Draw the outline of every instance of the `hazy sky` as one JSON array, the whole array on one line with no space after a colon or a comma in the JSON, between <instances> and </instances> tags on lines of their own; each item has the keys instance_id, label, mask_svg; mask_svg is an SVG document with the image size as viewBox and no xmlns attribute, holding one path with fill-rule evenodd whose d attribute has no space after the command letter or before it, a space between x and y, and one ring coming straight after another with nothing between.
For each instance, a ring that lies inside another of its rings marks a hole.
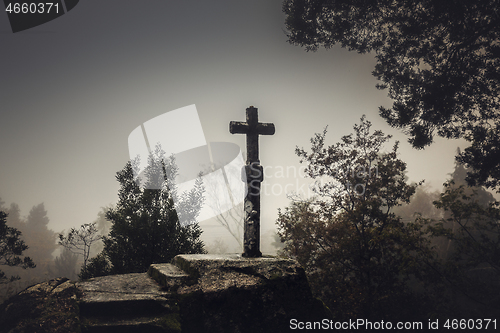
<instances>
[{"instance_id":1,"label":"hazy sky","mask_svg":"<svg viewBox=\"0 0 500 333\"><path fill-rule=\"evenodd\" d=\"M115 173L123 168L129 158L127 138L131 131L145 121L169 111L196 103L207 141L233 142L245 149L244 135L230 135L228 125L231 120L244 120L246 107L253 105L259 109L259 121L275 123L276 135L261 138L260 158L263 165L268 166L267 191L262 199L262 232L274 228L278 208L289 204L284 188L300 191L300 176L280 174L280 170L300 166L294 151L295 146L309 147L309 139L328 125L327 143L332 144L350 132L363 113L379 129L401 141L401 158L408 163L408 176L412 182L424 179L437 189L453 169L455 151L460 142L439 140L424 152L410 148L404 135L389 127L378 115L378 106L391 106L386 92L375 89L376 80L371 74L375 62L372 55L362 55L339 48L310 53L286 42L281 0L182 1L160 0L83 0L66 15L36 28L12 34L6 13L0 13L0 196L7 205L13 202L19 203L23 215L27 215L32 206L44 202L51 222L49 227L57 232L94 221L101 206L116 203L118 188ZM205 239L209 242L218 237L225 237L222 228L205 225Z\"/></svg>"}]
</instances>

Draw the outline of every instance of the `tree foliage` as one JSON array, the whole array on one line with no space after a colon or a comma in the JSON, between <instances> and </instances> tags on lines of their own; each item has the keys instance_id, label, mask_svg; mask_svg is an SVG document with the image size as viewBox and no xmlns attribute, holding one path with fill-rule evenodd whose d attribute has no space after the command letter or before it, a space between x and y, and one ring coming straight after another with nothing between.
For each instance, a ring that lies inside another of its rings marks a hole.
<instances>
[{"instance_id":1,"label":"tree foliage","mask_svg":"<svg viewBox=\"0 0 500 333\"><path fill-rule=\"evenodd\" d=\"M26 255L33 259L37 266L34 270L30 270L31 275L36 276L38 280L42 280L50 278L52 274L53 257L52 254L58 247L56 241L57 234L48 227L49 221L47 210L45 208L44 203L41 203L32 207L24 223L22 223L19 230L22 231L23 238L29 248L25 252Z\"/></svg>"},{"instance_id":2,"label":"tree foliage","mask_svg":"<svg viewBox=\"0 0 500 333\"><path fill-rule=\"evenodd\" d=\"M406 164L397 158L397 142L389 152L383 152L384 144L391 138L380 131L370 132L371 123L363 118L360 124L354 126L354 134L344 136L338 144L325 146L326 129L311 140L312 147L310 152L297 148L296 153L307 166L304 172L315 181L315 197L309 200L295 201L279 215L277 222L280 236L286 242L285 253L297 259L306 268L313 290L331 307L333 312L344 319L353 318L384 318L398 313L402 316L418 316L418 306L409 309L407 300L417 301L417 295L411 291L408 283L410 279L423 279L426 271L425 262L434 259L423 227L419 222L404 223L392 211L395 207L408 202L418 184L407 184L405 174Z\"/></svg>"},{"instance_id":3,"label":"tree foliage","mask_svg":"<svg viewBox=\"0 0 500 333\"><path fill-rule=\"evenodd\" d=\"M450 284L451 294L454 300L454 312L460 316L480 317L489 314L497 316L500 312L499 302L500 298L494 295L500 294L500 225L500 204L491 194L481 187L468 187L465 180L467 172L463 165L457 163L451 178L446 184L443 191L434 203L437 208L444 210L444 215L440 222L433 227L434 234L447 240L446 255L443 263L442 272Z\"/></svg>"},{"instance_id":4,"label":"tree foliage","mask_svg":"<svg viewBox=\"0 0 500 333\"><path fill-rule=\"evenodd\" d=\"M383 82L377 88L386 89L394 102L391 109L380 107L380 114L391 126L403 129L414 147L422 148L432 143L434 135L449 138L464 138L473 143L460 157L473 171L469 180L492 186L498 186L500 151L498 138L500 131L498 123L500 119L500 0L467 1L463 0L443 1L362 0L358 1L334 0L284 0L283 6L290 43L304 46L308 50L315 50L322 46L329 48L337 44L362 53L373 52L377 60L373 75Z\"/></svg>"},{"instance_id":5,"label":"tree foliage","mask_svg":"<svg viewBox=\"0 0 500 333\"><path fill-rule=\"evenodd\" d=\"M96 222L92 223L83 224L79 229L71 228L67 236L59 233L59 245L70 251L83 257L83 270L87 266L87 262L90 255L91 245L103 238L98 233Z\"/></svg>"},{"instance_id":6,"label":"tree foliage","mask_svg":"<svg viewBox=\"0 0 500 333\"><path fill-rule=\"evenodd\" d=\"M16 266L24 268L34 268L35 264L30 257L21 257L23 253L28 247L21 238L21 232L18 230L7 225L7 214L0 210L0 265L14 267ZM20 278L16 276L11 276L9 279L4 272L0 271L0 283L11 282Z\"/></svg>"},{"instance_id":7,"label":"tree foliage","mask_svg":"<svg viewBox=\"0 0 500 333\"><path fill-rule=\"evenodd\" d=\"M76 280L77 278L76 270L77 268L78 255L72 252L68 248L64 248L60 255L54 259L54 265L55 273L57 277L64 277L68 278L72 280Z\"/></svg>"},{"instance_id":8,"label":"tree foliage","mask_svg":"<svg viewBox=\"0 0 500 333\"><path fill-rule=\"evenodd\" d=\"M175 255L183 253L204 253L204 244L199 238L202 231L196 222L196 218L203 202L203 186L200 178L196 182L195 186L191 191L184 193L177 193L174 181L177 172L174 157L166 158L158 145L150 156L148 165L145 171L142 182L135 176L139 161L128 162L122 171L118 172L116 178L120 184L119 197L117 206L106 211L106 219L112 223L109 235L103 238L104 248L102 254L90 261L85 276L100 275L106 273L117 274L133 272L145 272L151 263L170 262ZM181 225L179 215L182 217L182 221L187 221L187 225ZM174 199L178 203L177 212L174 203Z\"/></svg>"}]
</instances>

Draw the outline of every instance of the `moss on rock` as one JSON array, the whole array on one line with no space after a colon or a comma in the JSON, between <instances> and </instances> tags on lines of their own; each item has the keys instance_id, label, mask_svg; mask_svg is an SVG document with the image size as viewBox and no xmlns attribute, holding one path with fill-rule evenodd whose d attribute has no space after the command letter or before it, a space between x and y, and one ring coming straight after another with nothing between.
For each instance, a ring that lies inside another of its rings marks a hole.
<instances>
[{"instance_id":1,"label":"moss on rock","mask_svg":"<svg viewBox=\"0 0 500 333\"><path fill-rule=\"evenodd\" d=\"M4 302L0 307L0 332L19 333L29 333L33 332L42 333L80 333L81 331L77 298L78 291L74 283L65 278L59 278L38 284L28 288Z\"/></svg>"}]
</instances>

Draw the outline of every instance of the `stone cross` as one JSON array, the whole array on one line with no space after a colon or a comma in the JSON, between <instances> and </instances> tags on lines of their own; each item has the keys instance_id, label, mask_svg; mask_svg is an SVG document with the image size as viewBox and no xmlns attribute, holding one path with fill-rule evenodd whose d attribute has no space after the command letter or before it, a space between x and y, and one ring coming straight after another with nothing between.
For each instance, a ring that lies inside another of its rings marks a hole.
<instances>
[{"instance_id":1,"label":"stone cross","mask_svg":"<svg viewBox=\"0 0 500 333\"><path fill-rule=\"evenodd\" d=\"M273 135L276 131L273 123L258 123L258 109L251 106L246 110L246 122L231 121L229 129L230 133L235 134L246 134L247 158L246 164L242 173L242 178L247 184L247 194L245 198L244 205L245 218L244 223L244 248L243 257L261 257L260 246L260 189L263 178L263 170L259 160L259 148L258 141L259 135Z\"/></svg>"}]
</instances>

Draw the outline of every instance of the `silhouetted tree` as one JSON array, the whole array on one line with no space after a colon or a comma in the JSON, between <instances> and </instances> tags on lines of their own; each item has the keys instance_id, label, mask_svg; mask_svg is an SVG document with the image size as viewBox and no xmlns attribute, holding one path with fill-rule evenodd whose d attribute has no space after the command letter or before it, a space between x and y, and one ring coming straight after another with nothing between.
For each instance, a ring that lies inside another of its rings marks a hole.
<instances>
[{"instance_id":1,"label":"silhouetted tree","mask_svg":"<svg viewBox=\"0 0 500 333\"><path fill-rule=\"evenodd\" d=\"M227 253L228 247L224 240L220 238L218 238L212 242L212 244L206 246L207 249L206 249L208 253L213 254L218 254Z\"/></svg>"},{"instance_id":2,"label":"silhouetted tree","mask_svg":"<svg viewBox=\"0 0 500 333\"><path fill-rule=\"evenodd\" d=\"M3 266L29 268L34 268L35 264L30 257L26 257L22 258L23 253L28 247L21 238L21 232L18 230L7 225L7 215L4 211L0 211L0 265ZM11 276L9 279L4 272L0 271L0 284L14 281L20 278L17 276Z\"/></svg>"},{"instance_id":3,"label":"silhouetted tree","mask_svg":"<svg viewBox=\"0 0 500 333\"><path fill-rule=\"evenodd\" d=\"M391 126L402 129L409 137L409 141L415 148L422 148L432 143L434 134L446 138L464 138L473 144L458 157L462 162L472 169L469 180L473 183L494 187L500 185L500 98L500 44L500 0L488 0L471 2L462 0L444 1L405 1L285 0L283 4L290 43L304 46L308 50L315 50L322 46L329 48L337 44L360 53L372 52L378 61L372 74L383 82L376 86L380 89L388 89L389 95L394 101L391 109L380 107L380 114Z\"/></svg>"},{"instance_id":4,"label":"silhouetted tree","mask_svg":"<svg viewBox=\"0 0 500 333\"><path fill-rule=\"evenodd\" d=\"M22 231L25 227L25 221L21 218L19 206L15 203L11 203L10 207L9 207L6 211L8 215L7 220L7 224L12 227Z\"/></svg>"},{"instance_id":5,"label":"silhouetted tree","mask_svg":"<svg viewBox=\"0 0 500 333\"><path fill-rule=\"evenodd\" d=\"M79 229L71 228L67 236L62 235L64 234L59 234L59 244L70 251L78 255L81 255L83 259L83 269L87 268L86 267L92 245L102 239L103 236L98 234L97 223L93 222L94 223L83 224Z\"/></svg>"},{"instance_id":6,"label":"silhouetted tree","mask_svg":"<svg viewBox=\"0 0 500 333\"><path fill-rule=\"evenodd\" d=\"M64 248L60 255L56 257L54 261L55 271L55 275L58 277L66 277L72 280L76 280L77 278L76 270L77 268L78 255L72 252L68 248Z\"/></svg>"},{"instance_id":7,"label":"silhouetted tree","mask_svg":"<svg viewBox=\"0 0 500 333\"><path fill-rule=\"evenodd\" d=\"M134 175L134 168L138 168L139 161L128 162L122 171L117 173L116 177L120 184L119 197L117 205L106 212L106 219L112 223L109 235L104 238L104 246L103 255L90 262L88 277L94 273L101 275L103 271L115 274L134 272L145 272L151 263L170 262L175 255L183 253L204 253L203 243L199 238L202 231L195 221L203 202L203 188L200 177L196 182L195 186L190 192L178 194L174 182L177 172L174 157L166 158L158 145L155 150L150 154L148 166L144 172L144 179L141 183ZM183 221L188 222L184 226L180 224L179 217L180 213ZM175 210L174 199L178 202L179 211ZM89 271L95 268L99 268L94 271Z\"/></svg>"},{"instance_id":8,"label":"silhouetted tree","mask_svg":"<svg viewBox=\"0 0 500 333\"><path fill-rule=\"evenodd\" d=\"M360 124L354 126L354 134L345 136L335 145L325 146L326 130L312 139L311 153L297 147L296 153L307 166L305 173L315 181L314 191L316 195L313 199L293 202L284 212L280 211L277 223L280 236L285 243L284 253L296 258L306 270L312 287L316 294L326 302L339 319L358 318L402 318L425 316L425 309L419 301L420 297L409 288L408 281L415 278L423 280L427 271L425 263L434 259L423 226L419 221L404 223L392 212L393 208L409 201L417 186L407 184L405 174L406 164L397 158L398 142L390 152L382 152L383 145L391 138L380 131L370 132L371 123L363 117Z\"/></svg>"},{"instance_id":9,"label":"silhouetted tree","mask_svg":"<svg viewBox=\"0 0 500 333\"><path fill-rule=\"evenodd\" d=\"M98 213L98 218L93 222L96 223L97 229L99 230L99 234L102 236L106 236L109 232L111 227L111 223L110 221L106 219L106 212L113 208L112 204L105 207L101 207L101 209Z\"/></svg>"},{"instance_id":10,"label":"silhouetted tree","mask_svg":"<svg viewBox=\"0 0 500 333\"><path fill-rule=\"evenodd\" d=\"M240 203L230 209L225 211L225 206L224 201L226 197L221 191L226 191L226 189L221 187L217 182L209 182L204 184L205 193L212 199L208 203L210 208L215 214L215 220L228 231L231 236L237 241L241 249L243 249L243 236L242 238L244 215L243 203ZM224 171L229 180L232 177L236 177L239 179L241 176L241 170L233 166L225 166ZM212 168L208 168L204 171L207 173L213 172Z\"/></svg>"},{"instance_id":11,"label":"silhouetted tree","mask_svg":"<svg viewBox=\"0 0 500 333\"><path fill-rule=\"evenodd\" d=\"M57 248L56 238L57 236L55 232L48 228L49 219L43 203L35 206L31 209L24 226L21 230L25 241L29 248L26 252L34 261L37 265L37 267L33 272L40 279L45 279L50 278L50 266L53 262L53 258L52 254Z\"/></svg>"},{"instance_id":12,"label":"silhouetted tree","mask_svg":"<svg viewBox=\"0 0 500 333\"><path fill-rule=\"evenodd\" d=\"M450 287L453 292L454 305L452 310L456 316L466 315L478 318L488 313L496 316L500 315L500 297L494 296L500 294L500 233L500 204L491 194L481 187L468 187L465 180L468 171L460 163L456 163L454 172L451 174L451 178L445 185L444 191L435 202L436 207L444 210L444 216L441 221L434 229L435 234L447 240L446 254L443 273L450 283Z\"/></svg>"},{"instance_id":13,"label":"silhouetted tree","mask_svg":"<svg viewBox=\"0 0 500 333\"><path fill-rule=\"evenodd\" d=\"M432 203L439 198L440 191L433 191L428 187L424 185L417 187L416 191L411 198L410 202L394 208L394 212L404 220L402 221L414 221L416 217L421 217L434 220L440 220L443 216L443 211L438 208Z\"/></svg>"},{"instance_id":14,"label":"silhouetted tree","mask_svg":"<svg viewBox=\"0 0 500 333\"><path fill-rule=\"evenodd\" d=\"M85 280L90 278L108 275L113 274L111 264L108 258L103 251L96 256L90 259L88 264L84 269L83 266L78 275L80 280Z\"/></svg>"}]
</instances>

